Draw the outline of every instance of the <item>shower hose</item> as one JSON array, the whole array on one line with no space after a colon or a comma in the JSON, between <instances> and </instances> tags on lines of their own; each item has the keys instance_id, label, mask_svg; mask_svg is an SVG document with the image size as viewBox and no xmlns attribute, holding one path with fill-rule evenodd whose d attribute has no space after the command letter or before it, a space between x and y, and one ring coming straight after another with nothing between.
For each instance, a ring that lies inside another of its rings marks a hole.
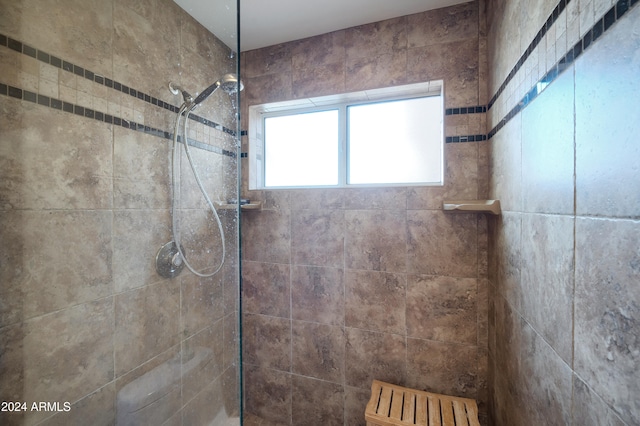
<instances>
[{"instance_id":1,"label":"shower hose","mask_svg":"<svg viewBox=\"0 0 640 426\"><path fill-rule=\"evenodd\" d=\"M219 272L224 263L226 254L224 233L221 221L217 212L210 198L207 194L201 181L192 158L187 138L188 132L188 122L192 107L185 102L181 107L177 115L173 138L172 169L172 204L171 208L172 220L172 229L173 239L178 251L181 260L192 273L200 277L210 277ZM183 136L183 144L189 163L198 186L217 223L220 234L222 249L222 253L220 262L216 269L210 273L205 273L197 271L190 265L185 256L180 241L180 235L177 205L180 198L179 182L176 180L180 172L180 145L178 137L181 118L184 113Z\"/></svg>"}]
</instances>

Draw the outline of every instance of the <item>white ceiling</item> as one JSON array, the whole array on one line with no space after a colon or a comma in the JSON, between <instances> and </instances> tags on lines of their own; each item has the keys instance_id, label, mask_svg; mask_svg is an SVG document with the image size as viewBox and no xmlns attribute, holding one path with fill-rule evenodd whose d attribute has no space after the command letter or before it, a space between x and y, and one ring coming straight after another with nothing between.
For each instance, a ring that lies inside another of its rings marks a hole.
<instances>
[{"instance_id":1,"label":"white ceiling","mask_svg":"<svg viewBox=\"0 0 640 426\"><path fill-rule=\"evenodd\" d=\"M326 33L355 26L467 2L467 0L292 0L240 0L241 18L241 52ZM236 0L173 0L219 38L233 50L237 50L236 21Z\"/></svg>"}]
</instances>

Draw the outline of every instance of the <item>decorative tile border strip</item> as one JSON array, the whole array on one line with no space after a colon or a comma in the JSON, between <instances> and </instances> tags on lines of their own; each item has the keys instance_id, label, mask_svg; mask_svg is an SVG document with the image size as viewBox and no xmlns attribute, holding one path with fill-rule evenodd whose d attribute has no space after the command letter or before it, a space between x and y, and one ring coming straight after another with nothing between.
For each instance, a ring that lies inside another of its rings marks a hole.
<instances>
[{"instance_id":1,"label":"decorative tile border strip","mask_svg":"<svg viewBox=\"0 0 640 426\"><path fill-rule=\"evenodd\" d=\"M0 82L0 94L5 96L38 104L50 108L106 123L141 132L150 135L166 139L173 140L173 133L138 123L78 105L36 93L9 85ZM234 158L238 155L235 152L227 150L192 139L188 138L188 144L197 148L222 155ZM179 134L178 141L183 144L183 139Z\"/></svg>"},{"instance_id":2,"label":"decorative tile border strip","mask_svg":"<svg viewBox=\"0 0 640 426\"><path fill-rule=\"evenodd\" d=\"M616 4L609 9L585 34L572 48L568 49L568 51L530 90L503 118L487 135L487 139L490 139L507 124L510 120L520 112L530 103L553 81L577 59L595 41L629 10L639 2L640 0L619 0ZM549 23L552 18L554 23L557 18L556 12L559 8L557 6L552 15L543 27L545 31L550 27ZM518 62L517 69L522 65L530 53L529 48ZM514 70L501 86L502 88L515 74ZM501 92L500 89L497 94L491 99L494 103ZM566 4L571 0L561 0L560 4ZM538 39L537 35L534 42Z\"/></svg>"},{"instance_id":3,"label":"decorative tile border strip","mask_svg":"<svg viewBox=\"0 0 640 426\"><path fill-rule=\"evenodd\" d=\"M472 107L451 108L445 109L445 116L462 114L487 113L487 106L470 106Z\"/></svg>"},{"instance_id":4,"label":"decorative tile border strip","mask_svg":"<svg viewBox=\"0 0 640 426\"><path fill-rule=\"evenodd\" d=\"M127 86L117 81L105 77L92 71L79 66L62 59L0 33L0 46L5 46L17 52L31 57L40 61L89 80L95 83L128 95L155 106L177 113L180 108L135 89ZM230 135L235 136L238 132L234 129L230 129L212 121L194 114L189 114L191 119L204 125L224 132Z\"/></svg>"}]
</instances>

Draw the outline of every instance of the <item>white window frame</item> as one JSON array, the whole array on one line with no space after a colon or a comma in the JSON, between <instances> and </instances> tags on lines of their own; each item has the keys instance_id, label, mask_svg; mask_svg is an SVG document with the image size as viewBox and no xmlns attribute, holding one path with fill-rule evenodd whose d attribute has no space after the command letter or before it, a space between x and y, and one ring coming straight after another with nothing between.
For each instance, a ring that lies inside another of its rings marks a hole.
<instances>
[{"instance_id":1,"label":"white window frame","mask_svg":"<svg viewBox=\"0 0 640 426\"><path fill-rule=\"evenodd\" d=\"M444 93L442 80L342 94L249 106L249 124L248 135L249 145L248 160L249 190L269 189L332 188L359 187L433 186L442 186L444 170L444 123L442 124L440 137L442 148L440 163L440 182L410 183L348 184L347 179L348 170L346 144L347 125L346 120L347 115L346 110L348 106L378 102L390 101L432 96L440 96L441 100L442 117L444 121ZM283 187L265 186L264 177L264 119L269 117L309 112L330 110L339 108L340 153L339 157L338 184L329 186L289 186Z\"/></svg>"}]
</instances>

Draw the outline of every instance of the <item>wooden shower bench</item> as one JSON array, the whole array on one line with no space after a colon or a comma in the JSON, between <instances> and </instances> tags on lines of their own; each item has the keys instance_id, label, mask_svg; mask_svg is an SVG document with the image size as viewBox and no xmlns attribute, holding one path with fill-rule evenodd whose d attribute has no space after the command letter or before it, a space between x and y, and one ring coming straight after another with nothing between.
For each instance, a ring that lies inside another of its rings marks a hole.
<instances>
[{"instance_id":1,"label":"wooden shower bench","mask_svg":"<svg viewBox=\"0 0 640 426\"><path fill-rule=\"evenodd\" d=\"M366 426L404 426L409 425L432 426L479 426L477 405L475 400L432 393L403 387L374 380L372 384L372 393L365 412Z\"/></svg>"}]
</instances>

